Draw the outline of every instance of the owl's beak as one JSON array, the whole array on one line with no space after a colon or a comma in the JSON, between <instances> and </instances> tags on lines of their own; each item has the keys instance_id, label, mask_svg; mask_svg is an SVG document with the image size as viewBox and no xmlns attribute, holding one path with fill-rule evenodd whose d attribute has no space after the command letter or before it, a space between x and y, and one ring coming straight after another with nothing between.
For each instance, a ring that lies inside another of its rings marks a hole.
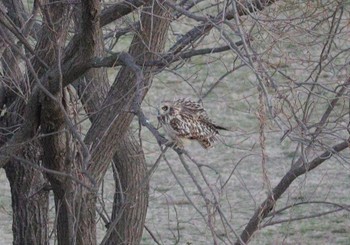
<instances>
[{"instance_id":1,"label":"owl's beak","mask_svg":"<svg viewBox=\"0 0 350 245\"><path fill-rule=\"evenodd\" d=\"M157 109L157 117L158 121L161 120L161 116L162 117L160 113L160 111L161 110Z\"/></svg>"},{"instance_id":2,"label":"owl's beak","mask_svg":"<svg viewBox=\"0 0 350 245\"><path fill-rule=\"evenodd\" d=\"M157 128L158 129L161 127L162 123L162 115L161 117L160 112L158 108L157 111L157 119L158 123Z\"/></svg>"},{"instance_id":3,"label":"owl's beak","mask_svg":"<svg viewBox=\"0 0 350 245\"><path fill-rule=\"evenodd\" d=\"M164 122L165 118L165 117L163 114L162 116L159 110L158 111L157 118L159 122Z\"/></svg>"}]
</instances>

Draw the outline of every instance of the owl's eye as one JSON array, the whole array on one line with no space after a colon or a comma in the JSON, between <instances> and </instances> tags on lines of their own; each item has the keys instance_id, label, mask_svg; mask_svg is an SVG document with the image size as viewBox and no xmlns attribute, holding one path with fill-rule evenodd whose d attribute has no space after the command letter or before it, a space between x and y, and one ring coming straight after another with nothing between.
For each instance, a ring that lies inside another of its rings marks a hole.
<instances>
[{"instance_id":1,"label":"owl's eye","mask_svg":"<svg viewBox=\"0 0 350 245\"><path fill-rule=\"evenodd\" d=\"M168 106L164 106L161 108L163 111L167 111L168 110Z\"/></svg>"}]
</instances>

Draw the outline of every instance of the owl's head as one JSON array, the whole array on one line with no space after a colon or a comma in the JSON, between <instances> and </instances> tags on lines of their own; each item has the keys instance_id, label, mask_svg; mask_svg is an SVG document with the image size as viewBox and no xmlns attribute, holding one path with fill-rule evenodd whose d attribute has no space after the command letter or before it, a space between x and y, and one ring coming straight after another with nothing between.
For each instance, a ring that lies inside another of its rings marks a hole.
<instances>
[{"instance_id":1,"label":"owl's head","mask_svg":"<svg viewBox=\"0 0 350 245\"><path fill-rule=\"evenodd\" d=\"M172 104L170 101L162 101L159 107L158 108L158 115L161 116L167 115L173 111Z\"/></svg>"}]
</instances>

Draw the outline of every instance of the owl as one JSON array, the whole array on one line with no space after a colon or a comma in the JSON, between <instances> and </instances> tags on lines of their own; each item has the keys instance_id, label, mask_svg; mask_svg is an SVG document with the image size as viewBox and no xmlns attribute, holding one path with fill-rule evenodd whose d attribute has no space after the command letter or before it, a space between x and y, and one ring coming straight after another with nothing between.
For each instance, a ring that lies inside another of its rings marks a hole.
<instances>
[{"instance_id":1,"label":"owl","mask_svg":"<svg viewBox=\"0 0 350 245\"><path fill-rule=\"evenodd\" d=\"M205 149L212 147L219 133L218 130L229 130L215 124L211 121L202 105L188 99L179 99L174 101L163 101L158 109L158 115L157 117L165 132L170 138L173 143L179 148L183 148L186 140L195 140Z\"/></svg>"}]
</instances>

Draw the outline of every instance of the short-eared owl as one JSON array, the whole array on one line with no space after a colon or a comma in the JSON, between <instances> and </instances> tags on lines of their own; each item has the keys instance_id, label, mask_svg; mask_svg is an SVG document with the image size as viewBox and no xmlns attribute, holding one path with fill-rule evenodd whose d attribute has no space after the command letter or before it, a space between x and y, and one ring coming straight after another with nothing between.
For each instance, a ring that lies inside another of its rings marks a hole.
<instances>
[{"instance_id":1,"label":"short-eared owl","mask_svg":"<svg viewBox=\"0 0 350 245\"><path fill-rule=\"evenodd\" d=\"M217 125L210 120L201 104L192 101L188 99L180 99L173 101L163 101L158 109L158 119L164 130L177 147L183 148L184 142L186 139L193 140L197 140L202 147L206 149L212 147L213 142L217 139L218 130L229 130L225 128Z\"/></svg>"}]
</instances>

